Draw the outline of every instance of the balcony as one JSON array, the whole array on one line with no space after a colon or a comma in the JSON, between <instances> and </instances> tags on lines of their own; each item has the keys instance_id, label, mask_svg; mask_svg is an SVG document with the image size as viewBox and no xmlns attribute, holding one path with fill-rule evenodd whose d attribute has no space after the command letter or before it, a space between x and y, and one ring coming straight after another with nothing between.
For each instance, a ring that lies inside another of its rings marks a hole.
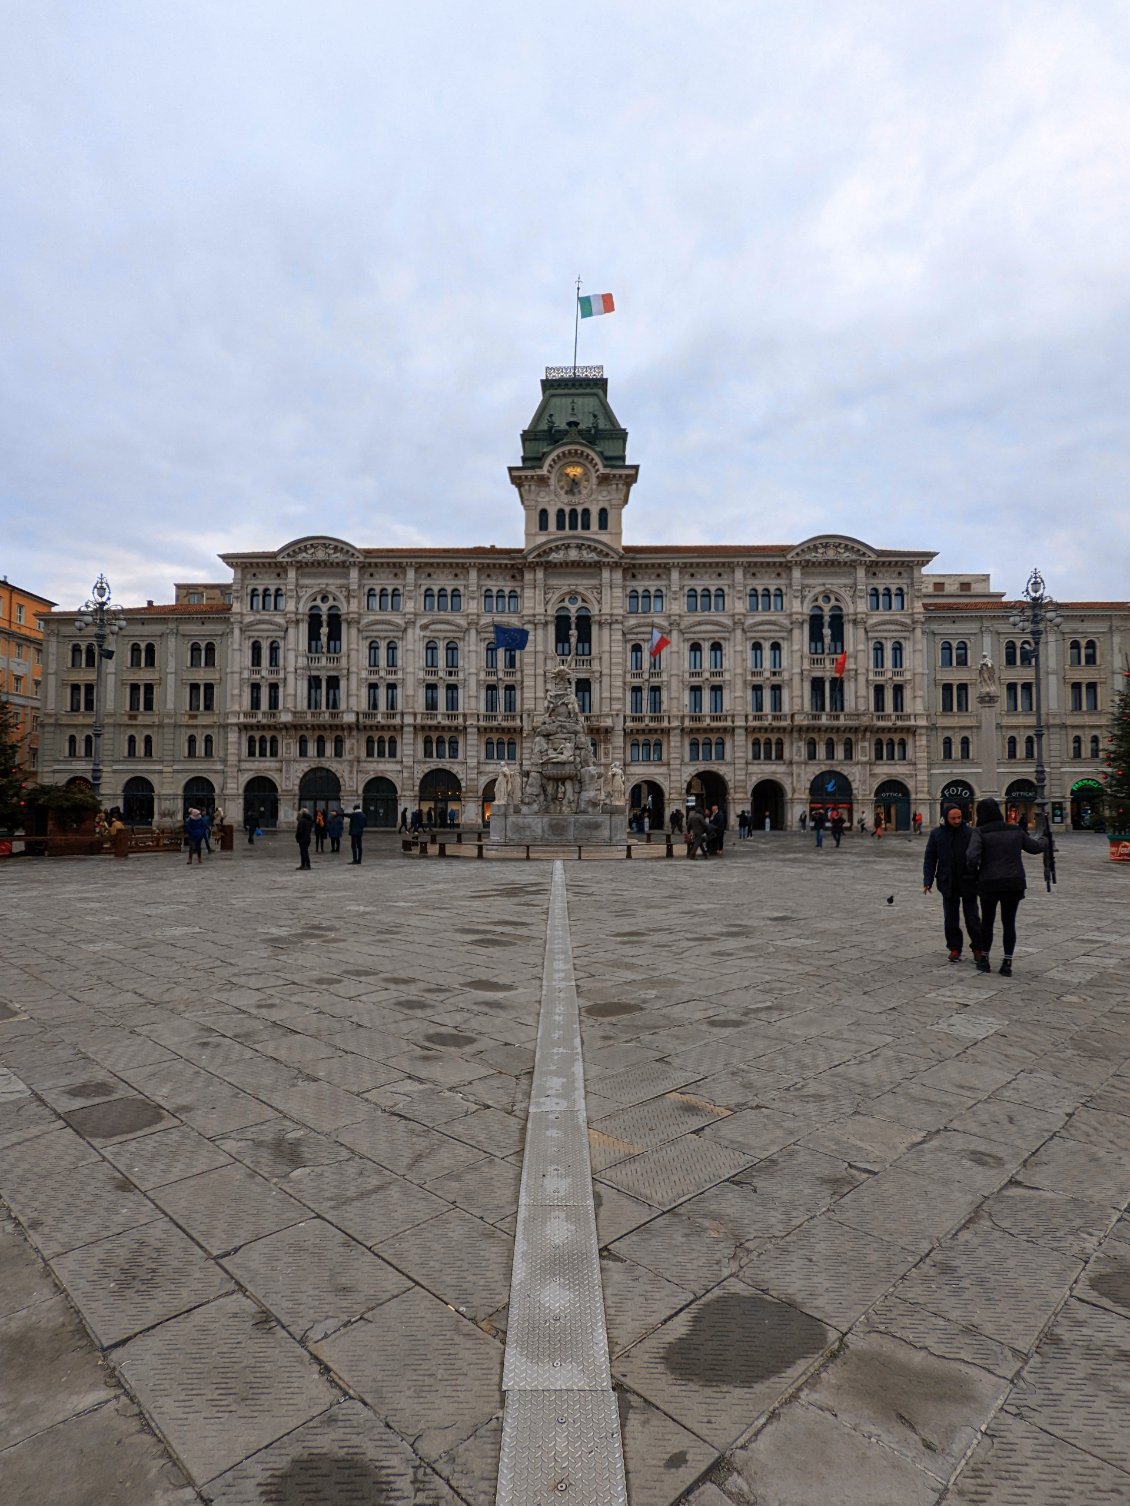
<instances>
[{"instance_id":1,"label":"balcony","mask_svg":"<svg viewBox=\"0 0 1130 1506\"><path fill-rule=\"evenodd\" d=\"M283 719L283 714L279 709L267 710L241 710L240 717L243 722L277 722Z\"/></svg>"},{"instance_id":2,"label":"balcony","mask_svg":"<svg viewBox=\"0 0 1130 1506\"><path fill-rule=\"evenodd\" d=\"M402 719L402 712L395 710L368 710L357 713L359 722L367 724L376 723L399 723Z\"/></svg>"},{"instance_id":3,"label":"balcony","mask_svg":"<svg viewBox=\"0 0 1130 1506\"><path fill-rule=\"evenodd\" d=\"M305 655L300 655L300 667L304 667L310 670L327 670L340 669L344 661L343 655L339 653L329 654L307 652Z\"/></svg>"}]
</instances>

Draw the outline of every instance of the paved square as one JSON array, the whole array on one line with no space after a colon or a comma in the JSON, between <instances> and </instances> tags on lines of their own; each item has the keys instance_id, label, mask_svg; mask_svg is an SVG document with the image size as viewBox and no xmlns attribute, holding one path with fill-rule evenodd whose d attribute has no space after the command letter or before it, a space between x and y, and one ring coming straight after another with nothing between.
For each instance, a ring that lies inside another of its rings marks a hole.
<instances>
[{"instance_id":1,"label":"paved square","mask_svg":"<svg viewBox=\"0 0 1130 1506\"><path fill-rule=\"evenodd\" d=\"M939 901L920 892L921 840L847 841L839 851L776 832L730 843L723 862L567 863L564 874L586 1082L591 1185L575 1107L528 1107L539 1032L551 870L547 863L402 858L393 841L375 837L360 868L320 855L312 874L295 874L285 837L187 868L174 857L10 862L0 868L7 929L0 983L0 1192L1 1360L22 1385L0 1410L0 1496L12 1481L30 1506L65 1501L77 1459L130 1459L121 1501L254 1503L278 1495L321 1506L379 1491L389 1503L495 1502L518 1196L547 1224L587 1226L589 1186L631 1506L835 1500L909 1504L1130 1499L1129 1400L1118 1358L1130 1350L1130 886L1095 838L1064 839L1057 892L1029 889L1012 980L946 961ZM550 1262L541 1301L547 1374L569 1375L586 1296ZM114 1382L121 1372L155 1436Z\"/></svg>"}]
</instances>

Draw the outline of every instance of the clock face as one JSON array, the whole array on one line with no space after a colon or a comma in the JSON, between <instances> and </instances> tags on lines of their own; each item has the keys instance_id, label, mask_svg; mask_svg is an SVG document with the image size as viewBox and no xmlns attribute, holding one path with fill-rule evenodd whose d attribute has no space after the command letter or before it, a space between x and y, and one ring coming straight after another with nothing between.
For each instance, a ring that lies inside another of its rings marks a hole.
<instances>
[{"instance_id":1,"label":"clock face","mask_svg":"<svg viewBox=\"0 0 1130 1506\"><path fill-rule=\"evenodd\" d=\"M589 474L587 468L579 462L569 462L559 468L556 478L557 491L564 497L582 497L588 493L590 486Z\"/></svg>"}]
</instances>

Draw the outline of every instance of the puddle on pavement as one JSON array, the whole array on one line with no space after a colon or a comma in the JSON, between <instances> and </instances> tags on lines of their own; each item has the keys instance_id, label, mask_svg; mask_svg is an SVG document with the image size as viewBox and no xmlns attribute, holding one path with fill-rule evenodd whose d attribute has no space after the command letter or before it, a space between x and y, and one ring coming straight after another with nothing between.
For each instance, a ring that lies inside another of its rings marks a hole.
<instances>
[{"instance_id":1,"label":"puddle on pavement","mask_svg":"<svg viewBox=\"0 0 1130 1506\"><path fill-rule=\"evenodd\" d=\"M17 1012L15 1009L4 1003L0 1003L0 1020L7 1020L16 1018Z\"/></svg>"},{"instance_id":2,"label":"puddle on pavement","mask_svg":"<svg viewBox=\"0 0 1130 1506\"><path fill-rule=\"evenodd\" d=\"M505 992L514 991L517 985L486 979L463 980L462 986L480 992Z\"/></svg>"},{"instance_id":3,"label":"puddle on pavement","mask_svg":"<svg viewBox=\"0 0 1130 1506\"><path fill-rule=\"evenodd\" d=\"M701 1022L707 1027L719 1029L728 1029L740 1027L746 1023L742 1018L709 1018Z\"/></svg>"},{"instance_id":4,"label":"puddle on pavement","mask_svg":"<svg viewBox=\"0 0 1130 1506\"><path fill-rule=\"evenodd\" d=\"M600 1004L596 1004L586 1007L582 1012L587 1016L594 1019L610 1019L641 1012L641 1005L625 1002L611 1002Z\"/></svg>"},{"instance_id":5,"label":"puddle on pavement","mask_svg":"<svg viewBox=\"0 0 1130 1506\"><path fill-rule=\"evenodd\" d=\"M312 977L308 980L313 984L325 986L337 984L343 981L342 977L338 975L322 975Z\"/></svg>"},{"instance_id":6,"label":"puddle on pavement","mask_svg":"<svg viewBox=\"0 0 1130 1506\"><path fill-rule=\"evenodd\" d=\"M1091 1289L1099 1295L1125 1309L1130 1310L1130 1267L1121 1266L1092 1277L1089 1283Z\"/></svg>"},{"instance_id":7,"label":"puddle on pavement","mask_svg":"<svg viewBox=\"0 0 1130 1506\"><path fill-rule=\"evenodd\" d=\"M312 1451L298 1456L280 1469L271 1472L262 1482L263 1499L280 1506L312 1506L316 1502L364 1502L368 1506L389 1506L404 1499L401 1488L407 1483L396 1470L390 1471L363 1457L352 1457Z\"/></svg>"},{"instance_id":8,"label":"puddle on pavement","mask_svg":"<svg viewBox=\"0 0 1130 1506\"><path fill-rule=\"evenodd\" d=\"M94 1080L89 1082L69 1085L60 1090L63 1096L74 1099L91 1098L105 1093L111 1095L120 1090L120 1084Z\"/></svg>"},{"instance_id":9,"label":"puddle on pavement","mask_svg":"<svg viewBox=\"0 0 1130 1506\"><path fill-rule=\"evenodd\" d=\"M447 1031L437 1031L425 1035L424 1039L428 1042L435 1045L453 1047L464 1047L478 1044L478 1038Z\"/></svg>"},{"instance_id":10,"label":"puddle on pavement","mask_svg":"<svg viewBox=\"0 0 1130 1506\"><path fill-rule=\"evenodd\" d=\"M690 1329L665 1347L664 1361L669 1372L679 1379L714 1387L749 1387L789 1370L798 1360L821 1354L828 1341L828 1333L818 1320L793 1308L755 1294L723 1293L699 1303L691 1312Z\"/></svg>"},{"instance_id":11,"label":"puddle on pavement","mask_svg":"<svg viewBox=\"0 0 1130 1506\"><path fill-rule=\"evenodd\" d=\"M122 1098L76 1110L63 1116L74 1130L86 1137L109 1138L141 1130L163 1122L165 1117L164 1110L147 1100L136 1098Z\"/></svg>"}]
</instances>

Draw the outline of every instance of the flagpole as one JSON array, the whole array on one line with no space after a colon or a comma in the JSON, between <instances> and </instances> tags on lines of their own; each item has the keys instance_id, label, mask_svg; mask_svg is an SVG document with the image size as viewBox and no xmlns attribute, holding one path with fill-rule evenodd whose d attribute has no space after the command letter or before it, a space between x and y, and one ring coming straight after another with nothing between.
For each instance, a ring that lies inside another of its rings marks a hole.
<instances>
[{"instance_id":1,"label":"flagpole","mask_svg":"<svg viewBox=\"0 0 1130 1506\"><path fill-rule=\"evenodd\" d=\"M579 305L580 289L582 285L582 278L578 275L576 282L575 311L574 352L573 355L573 375L576 376L578 343L579 323Z\"/></svg>"}]
</instances>

